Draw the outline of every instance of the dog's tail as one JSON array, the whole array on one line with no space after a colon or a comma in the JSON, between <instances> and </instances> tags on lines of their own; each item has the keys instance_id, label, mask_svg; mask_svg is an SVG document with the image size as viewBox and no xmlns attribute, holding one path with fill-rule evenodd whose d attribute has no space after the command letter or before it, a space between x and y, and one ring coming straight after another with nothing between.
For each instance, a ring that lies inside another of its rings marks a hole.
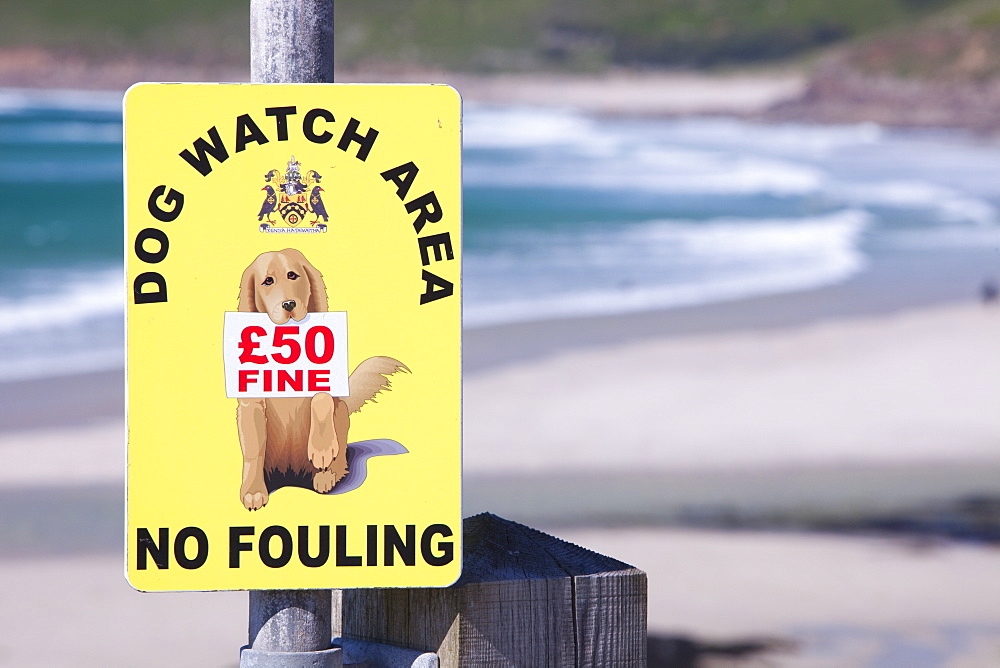
<instances>
[{"instance_id":1,"label":"dog's tail","mask_svg":"<svg viewBox=\"0 0 1000 668\"><path fill-rule=\"evenodd\" d=\"M353 372L348 379L350 396L343 398L349 409L349 413L357 412L369 401L376 403L375 396L380 392L390 390L390 381L387 377L400 371L411 372L404 364L390 357L378 356L365 359Z\"/></svg>"}]
</instances>

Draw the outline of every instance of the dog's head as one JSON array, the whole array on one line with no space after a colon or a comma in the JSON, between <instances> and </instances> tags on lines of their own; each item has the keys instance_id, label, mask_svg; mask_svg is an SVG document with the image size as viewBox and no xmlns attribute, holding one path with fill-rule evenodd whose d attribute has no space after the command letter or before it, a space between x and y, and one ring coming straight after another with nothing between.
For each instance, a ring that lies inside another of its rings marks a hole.
<instances>
[{"instance_id":1,"label":"dog's head","mask_svg":"<svg viewBox=\"0 0 1000 668\"><path fill-rule=\"evenodd\" d=\"M285 324L289 319L300 320L309 312L324 312L328 310L326 287L321 273L295 248L262 253L244 271L241 281L238 311L266 313L275 324Z\"/></svg>"}]
</instances>

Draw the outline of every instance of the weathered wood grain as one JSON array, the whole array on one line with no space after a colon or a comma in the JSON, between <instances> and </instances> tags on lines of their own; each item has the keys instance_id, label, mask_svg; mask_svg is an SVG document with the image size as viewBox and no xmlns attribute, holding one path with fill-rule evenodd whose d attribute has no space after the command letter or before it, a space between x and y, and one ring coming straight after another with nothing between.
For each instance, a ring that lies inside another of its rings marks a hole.
<instances>
[{"instance_id":1,"label":"weathered wood grain","mask_svg":"<svg viewBox=\"0 0 1000 668\"><path fill-rule=\"evenodd\" d=\"M579 577L574 578L575 590L575 613L577 637L584 640L577 644L576 665L608 667L645 665L646 655L647 586L645 572L632 568L627 570Z\"/></svg>"},{"instance_id":2,"label":"weathered wood grain","mask_svg":"<svg viewBox=\"0 0 1000 668\"><path fill-rule=\"evenodd\" d=\"M582 548L530 528L486 513L465 520L463 572L457 584L445 589L372 589L343 591L342 630L343 636L439 653L442 667L573 666L645 666L646 657L646 574L618 560Z\"/></svg>"}]
</instances>

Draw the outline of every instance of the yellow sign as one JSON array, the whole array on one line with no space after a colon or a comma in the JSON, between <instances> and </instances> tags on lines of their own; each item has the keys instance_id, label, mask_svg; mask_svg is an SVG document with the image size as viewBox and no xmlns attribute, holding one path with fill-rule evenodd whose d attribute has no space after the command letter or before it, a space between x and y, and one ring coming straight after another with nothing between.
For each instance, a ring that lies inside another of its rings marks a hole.
<instances>
[{"instance_id":1,"label":"yellow sign","mask_svg":"<svg viewBox=\"0 0 1000 668\"><path fill-rule=\"evenodd\" d=\"M460 273L461 215L460 169L461 101L454 90L445 86L140 84L125 97L126 187L128 447L126 560L129 583L143 591L445 586L457 579L461 569Z\"/></svg>"}]
</instances>

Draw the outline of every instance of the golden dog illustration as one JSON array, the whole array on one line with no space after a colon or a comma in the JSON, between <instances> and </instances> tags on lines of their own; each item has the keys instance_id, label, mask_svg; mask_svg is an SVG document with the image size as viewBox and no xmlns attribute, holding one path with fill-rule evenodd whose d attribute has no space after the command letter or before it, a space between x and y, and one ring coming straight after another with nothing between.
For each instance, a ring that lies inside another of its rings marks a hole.
<instances>
[{"instance_id":1,"label":"golden dog illustration","mask_svg":"<svg viewBox=\"0 0 1000 668\"><path fill-rule=\"evenodd\" d=\"M390 389L388 376L400 371L410 371L403 363L388 357L372 357L362 362L349 377L349 397L333 397L327 393L318 393L310 398L240 398L237 413L237 424L243 456L243 470L240 497L247 510L258 510L267 503L270 492L284 485L311 486L318 494L330 491L347 473L347 439L351 415L381 391ZM261 253L244 271L241 281L238 311L266 313L275 324L301 320L310 312L328 311L327 293L322 275L296 248Z\"/></svg>"}]
</instances>

